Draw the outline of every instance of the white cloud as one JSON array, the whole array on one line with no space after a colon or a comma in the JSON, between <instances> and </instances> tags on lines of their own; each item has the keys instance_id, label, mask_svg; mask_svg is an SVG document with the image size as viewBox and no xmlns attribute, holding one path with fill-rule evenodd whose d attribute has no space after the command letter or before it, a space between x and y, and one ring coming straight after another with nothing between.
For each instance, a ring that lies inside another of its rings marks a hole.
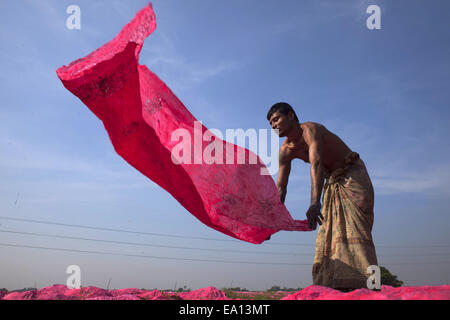
<instances>
[{"instance_id":1,"label":"white cloud","mask_svg":"<svg viewBox=\"0 0 450 320\"><path fill-rule=\"evenodd\" d=\"M108 167L106 164L98 163L98 159L93 159L83 158L77 155L71 154L65 154L46 145L36 145L30 142L22 140L18 138L14 138L3 135L0 139L0 150L2 150L2 157L0 157L0 168L6 172L12 169L18 169L20 170L29 169L46 172L59 173L68 173L75 174L72 181L77 181L77 177L81 174L88 176L94 176L98 179L105 179L120 184L125 180L136 183L141 183L140 177L142 175L135 170L129 169L130 165L126 164L127 168L120 169L112 166Z\"/></svg>"},{"instance_id":2,"label":"white cloud","mask_svg":"<svg viewBox=\"0 0 450 320\"><path fill-rule=\"evenodd\" d=\"M178 89L185 89L190 88L194 85L200 83L236 68L241 64L234 61L226 61L220 60L213 64L205 65L186 61L182 54L177 52L174 44L165 34L160 31L157 44L154 40L151 44L144 45L141 54L141 64L145 64L161 78L165 82L170 83Z\"/></svg>"},{"instance_id":3,"label":"white cloud","mask_svg":"<svg viewBox=\"0 0 450 320\"><path fill-rule=\"evenodd\" d=\"M19 204L38 205L55 205L75 202L95 204L104 203L110 204L115 203L124 197L128 197L137 192L148 190L159 189L159 186L126 163L119 165L102 162L93 157L85 158L72 153L68 154L46 145L34 145L33 143L15 138L2 137L0 139L0 170L2 178L0 183L1 197L5 207L2 209L11 208L16 198L11 198L14 190L19 191L26 198L26 202L19 200Z\"/></svg>"},{"instance_id":4,"label":"white cloud","mask_svg":"<svg viewBox=\"0 0 450 320\"><path fill-rule=\"evenodd\" d=\"M450 165L440 165L432 168L425 169L420 172L409 172L405 169L394 173L383 175L376 175L371 178L376 192L387 195L403 193L417 193L431 195L450 195L450 188L449 184L450 178Z\"/></svg>"}]
</instances>

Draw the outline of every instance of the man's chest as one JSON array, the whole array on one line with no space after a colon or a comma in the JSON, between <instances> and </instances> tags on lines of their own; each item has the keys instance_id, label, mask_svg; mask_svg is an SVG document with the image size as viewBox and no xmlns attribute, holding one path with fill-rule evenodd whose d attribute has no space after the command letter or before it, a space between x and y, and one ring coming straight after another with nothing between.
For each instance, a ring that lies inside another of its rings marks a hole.
<instances>
[{"instance_id":1,"label":"man's chest","mask_svg":"<svg viewBox=\"0 0 450 320\"><path fill-rule=\"evenodd\" d=\"M297 159L301 159L305 162L309 163L309 149L307 145L297 145L299 146L292 147L288 147L286 148L287 152L287 156L289 160Z\"/></svg>"}]
</instances>

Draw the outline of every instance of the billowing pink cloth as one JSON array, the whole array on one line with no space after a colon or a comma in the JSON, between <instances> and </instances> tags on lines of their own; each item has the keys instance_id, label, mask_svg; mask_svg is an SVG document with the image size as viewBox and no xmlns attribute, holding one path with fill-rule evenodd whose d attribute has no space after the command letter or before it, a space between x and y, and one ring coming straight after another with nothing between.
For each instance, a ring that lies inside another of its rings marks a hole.
<instances>
[{"instance_id":1,"label":"billowing pink cloth","mask_svg":"<svg viewBox=\"0 0 450 320\"><path fill-rule=\"evenodd\" d=\"M274 233L281 230L298 231L310 231L305 220L294 220L281 202L274 182L270 175L261 175L260 170L268 170L259 158L256 164L249 164L248 157L253 152L227 142L223 144L223 164L193 164L177 164L172 161L171 151L180 141L171 141L172 133L177 129L183 128L194 137L194 117L164 83L144 65L138 65L138 58L145 38L153 32L156 27L155 17L151 4L147 4L122 30L114 39L87 56L57 70L57 74L65 87L82 101L103 123L108 133L116 152L135 168L167 191L192 214L208 226L233 237L253 243L261 243ZM226 145L231 146L235 164L226 164ZM237 150L244 150L247 159L244 164L237 164ZM204 151L210 142L204 141L200 147ZM202 135L208 129L200 125ZM217 141L223 142L214 135Z\"/></svg>"}]
</instances>

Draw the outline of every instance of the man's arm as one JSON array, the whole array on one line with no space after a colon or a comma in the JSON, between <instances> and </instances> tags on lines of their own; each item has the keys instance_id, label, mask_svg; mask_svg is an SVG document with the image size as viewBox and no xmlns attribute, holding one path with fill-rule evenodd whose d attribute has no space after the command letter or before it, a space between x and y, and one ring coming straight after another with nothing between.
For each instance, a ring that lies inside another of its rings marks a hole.
<instances>
[{"instance_id":1,"label":"man's arm","mask_svg":"<svg viewBox=\"0 0 450 320\"><path fill-rule=\"evenodd\" d=\"M284 203L287 191L288 180L291 168L291 162L287 157L284 149L280 147L279 160L279 172L277 180L277 186L280 197L282 203Z\"/></svg>"},{"instance_id":2,"label":"man's arm","mask_svg":"<svg viewBox=\"0 0 450 320\"><path fill-rule=\"evenodd\" d=\"M314 126L305 132L305 141L309 146L309 154L311 181L311 205L320 204L320 198L325 178L324 174L324 170L322 156L322 137L321 133L318 128Z\"/></svg>"},{"instance_id":3,"label":"man's arm","mask_svg":"<svg viewBox=\"0 0 450 320\"><path fill-rule=\"evenodd\" d=\"M307 212L307 217L311 228L315 229L316 223L322 224L319 217L323 219L320 210L321 208L320 199L325 178L322 155L322 149L323 145L322 141L322 137L319 127L313 126L305 130L304 138L309 147L309 159L311 166L310 170L311 178L311 205Z\"/></svg>"}]
</instances>

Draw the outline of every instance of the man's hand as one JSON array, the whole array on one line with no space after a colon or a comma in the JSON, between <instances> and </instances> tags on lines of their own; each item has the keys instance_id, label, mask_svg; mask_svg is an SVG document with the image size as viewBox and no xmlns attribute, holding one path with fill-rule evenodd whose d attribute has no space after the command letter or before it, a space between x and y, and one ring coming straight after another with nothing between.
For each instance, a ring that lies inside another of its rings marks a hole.
<instances>
[{"instance_id":1,"label":"man's hand","mask_svg":"<svg viewBox=\"0 0 450 320\"><path fill-rule=\"evenodd\" d=\"M321 213L321 206L319 202L318 204L314 204L310 206L306 214L306 216L308 220L308 224L311 229L315 230L318 222L320 226L321 224L322 226L322 220L324 219Z\"/></svg>"}]
</instances>

